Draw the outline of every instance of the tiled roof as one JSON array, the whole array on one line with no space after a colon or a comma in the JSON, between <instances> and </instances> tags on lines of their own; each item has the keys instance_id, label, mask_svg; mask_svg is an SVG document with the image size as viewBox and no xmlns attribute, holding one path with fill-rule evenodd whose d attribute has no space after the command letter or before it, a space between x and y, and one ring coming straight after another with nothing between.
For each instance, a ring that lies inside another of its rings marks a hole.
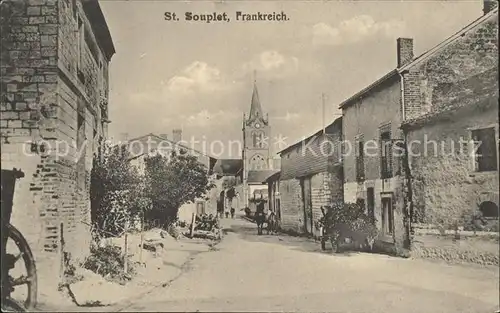
<instances>
[{"instance_id":1,"label":"tiled roof","mask_svg":"<svg viewBox=\"0 0 500 313\"><path fill-rule=\"evenodd\" d=\"M252 170L248 172L248 178L247 180L249 184L263 184L267 179L267 178L276 173L280 171L274 170L262 170L258 171L256 170Z\"/></svg>"},{"instance_id":2,"label":"tiled roof","mask_svg":"<svg viewBox=\"0 0 500 313\"><path fill-rule=\"evenodd\" d=\"M223 176L228 175L236 175L242 170L243 166L243 160L241 159L219 159L215 164L214 169L214 173L216 173Z\"/></svg>"}]
</instances>

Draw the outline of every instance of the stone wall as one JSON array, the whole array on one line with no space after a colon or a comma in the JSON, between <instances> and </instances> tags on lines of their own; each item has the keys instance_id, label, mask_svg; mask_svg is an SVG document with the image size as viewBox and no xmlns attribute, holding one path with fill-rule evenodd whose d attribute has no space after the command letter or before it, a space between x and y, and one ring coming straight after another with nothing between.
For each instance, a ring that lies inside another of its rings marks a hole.
<instances>
[{"instance_id":1,"label":"stone wall","mask_svg":"<svg viewBox=\"0 0 500 313\"><path fill-rule=\"evenodd\" d=\"M469 128L494 125L498 125L498 109L494 106L482 112L473 107L468 110L456 112L451 119L430 123L421 128L410 131L408 137L409 142L420 142L420 145L414 144L412 150L413 156L410 161L414 198L413 200L418 222L430 224L445 223L444 227L452 227L456 221L459 226L463 226L463 217L477 209L483 201L492 201L498 205L499 176L498 171L486 172L475 172L472 166L472 162L469 151L460 146L461 140L468 140L470 136Z\"/></svg>"},{"instance_id":2,"label":"stone wall","mask_svg":"<svg viewBox=\"0 0 500 313\"><path fill-rule=\"evenodd\" d=\"M1 149L2 169L19 168L25 172L25 177L18 181L14 199L14 207L11 221L26 237L34 253L39 274L39 285L45 286L44 291L54 290L62 270L62 252L70 252L73 258L81 259L88 253L90 234L88 225L90 221L89 178L96 139L103 136L103 126L100 114L102 103L95 98L91 103L86 91L96 94L108 94L100 89L98 82L107 80L96 71L87 71L83 78L93 83L86 88L78 81L76 69L75 33L74 10L68 6L70 1L42 0L24 1L4 1L2 9L2 22L8 25L2 35L2 53L1 74L2 78L1 119ZM79 11L85 23L90 23L79 6ZM84 56L90 52L82 49Z\"/></svg>"},{"instance_id":3,"label":"stone wall","mask_svg":"<svg viewBox=\"0 0 500 313\"><path fill-rule=\"evenodd\" d=\"M404 75L405 111L405 118L409 120L428 113L434 114L446 109L446 102L435 98L440 89L448 88L455 83L498 66L498 11L481 18L481 22L467 31L463 32L452 42L432 55L411 67Z\"/></svg>"}]
</instances>

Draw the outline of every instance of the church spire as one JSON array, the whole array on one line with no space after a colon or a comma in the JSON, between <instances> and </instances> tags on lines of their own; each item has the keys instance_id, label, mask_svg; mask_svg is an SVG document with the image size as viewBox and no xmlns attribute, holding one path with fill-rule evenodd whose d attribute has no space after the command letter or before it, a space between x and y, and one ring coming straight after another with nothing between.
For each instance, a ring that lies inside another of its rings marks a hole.
<instances>
[{"instance_id":1,"label":"church spire","mask_svg":"<svg viewBox=\"0 0 500 313\"><path fill-rule=\"evenodd\" d=\"M250 112L249 116L252 120L253 119L257 117L261 118L263 117L262 110L258 94L256 82L254 81L253 93L252 96Z\"/></svg>"}]
</instances>

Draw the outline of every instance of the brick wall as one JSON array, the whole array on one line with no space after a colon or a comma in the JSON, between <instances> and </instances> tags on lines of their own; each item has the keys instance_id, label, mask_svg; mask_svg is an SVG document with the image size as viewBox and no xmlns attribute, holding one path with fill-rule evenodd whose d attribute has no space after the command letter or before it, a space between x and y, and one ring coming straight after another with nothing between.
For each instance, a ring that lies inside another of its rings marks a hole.
<instances>
[{"instance_id":1,"label":"brick wall","mask_svg":"<svg viewBox=\"0 0 500 313\"><path fill-rule=\"evenodd\" d=\"M304 232L304 213L302 203L302 197L301 190L300 181L296 179L289 179L287 180L280 180L281 221L281 228L285 230L290 230L298 232Z\"/></svg>"},{"instance_id":2,"label":"brick wall","mask_svg":"<svg viewBox=\"0 0 500 313\"><path fill-rule=\"evenodd\" d=\"M11 222L25 235L34 253L39 274L39 284L45 286L42 294L55 290L61 268L62 250L70 252L74 258L83 258L88 252L90 236L88 225L90 221L89 182L92 159L96 146L95 140L104 136L105 127L100 112L107 112L107 100L88 95L107 94L107 71L89 70L88 64L82 67L87 86L78 81L76 70L77 56L75 41L76 25L73 8L69 7L70 1L43 0L5 1L1 15L8 14L7 27L2 35L2 55L1 72L2 76L1 121L1 149L2 169L21 168L26 176L17 184ZM77 0L79 13L86 24L90 23ZM83 47L82 56L88 58L89 51ZM78 111L84 121L78 126ZM108 61L103 61L103 67L107 67Z\"/></svg>"},{"instance_id":3,"label":"brick wall","mask_svg":"<svg viewBox=\"0 0 500 313\"><path fill-rule=\"evenodd\" d=\"M498 65L498 11L472 29L463 33L455 41L428 58L412 67L404 75L405 109L405 119L412 119L425 114L433 114L447 109L445 103L435 98L440 89L445 88L476 74L481 73Z\"/></svg>"}]
</instances>

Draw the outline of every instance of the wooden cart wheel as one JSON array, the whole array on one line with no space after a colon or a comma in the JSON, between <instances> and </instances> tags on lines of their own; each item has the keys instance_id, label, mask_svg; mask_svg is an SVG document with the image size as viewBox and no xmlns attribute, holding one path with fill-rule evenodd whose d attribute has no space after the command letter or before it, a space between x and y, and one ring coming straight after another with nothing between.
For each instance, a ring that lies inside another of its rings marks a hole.
<instances>
[{"instance_id":1,"label":"wooden cart wheel","mask_svg":"<svg viewBox=\"0 0 500 313\"><path fill-rule=\"evenodd\" d=\"M27 242L18 229L9 224L7 227L8 231L8 236L6 256L3 266L7 266L9 273L8 278L11 289L10 298L12 299L13 307L18 302L24 304L25 309L30 310L35 307L37 300L37 276L35 262L32 252ZM20 276L13 277L15 268L16 273L21 260L23 264L19 267L23 269L23 274ZM9 241L13 241L16 246L18 251L10 251ZM21 289L22 296L17 295L16 289ZM21 288L21 286L26 286L25 288Z\"/></svg>"},{"instance_id":2,"label":"wooden cart wheel","mask_svg":"<svg viewBox=\"0 0 500 313\"><path fill-rule=\"evenodd\" d=\"M26 310L23 306L13 299L8 298L4 300L3 299L1 306L1 311L4 312L26 312Z\"/></svg>"}]
</instances>

